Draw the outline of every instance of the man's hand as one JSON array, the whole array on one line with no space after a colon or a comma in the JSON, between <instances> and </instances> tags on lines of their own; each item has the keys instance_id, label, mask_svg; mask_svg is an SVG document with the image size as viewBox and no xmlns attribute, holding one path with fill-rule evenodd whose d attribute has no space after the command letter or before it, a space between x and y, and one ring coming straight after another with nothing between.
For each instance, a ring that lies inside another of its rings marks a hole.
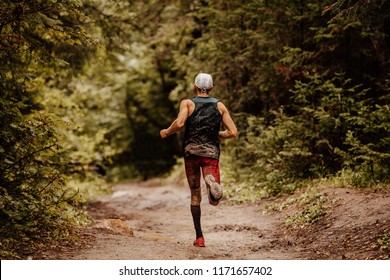
<instances>
[{"instance_id":1,"label":"man's hand","mask_svg":"<svg viewBox=\"0 0 390 280\"><path fill-rule=\"evenodd\" d=\"M168 129L163 129L160 131L160 135L163 140L164 140L168 137L167 130Z\"/></svg>"}]
</instances>

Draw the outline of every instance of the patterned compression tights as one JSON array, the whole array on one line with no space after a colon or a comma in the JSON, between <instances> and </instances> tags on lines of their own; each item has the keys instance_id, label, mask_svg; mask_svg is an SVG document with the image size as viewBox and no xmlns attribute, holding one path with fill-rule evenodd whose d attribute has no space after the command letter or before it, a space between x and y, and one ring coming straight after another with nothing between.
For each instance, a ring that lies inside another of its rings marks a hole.
<instances>
[{"instance_id":1,"label":"patterned compression tights","mask_svg":"<svg viewBox=\"0 0 390 280\"><path fill-rule=\"evenodd\" d=\"M191 192L191 205L200 205L202 197L201 194L201 170L204 177L210 174L214 176L215 180L220 184L220 177L219 162L217 159L194 156L190 157L185 159L185 169L187 178Z\"/></svg>"}]
</instances>

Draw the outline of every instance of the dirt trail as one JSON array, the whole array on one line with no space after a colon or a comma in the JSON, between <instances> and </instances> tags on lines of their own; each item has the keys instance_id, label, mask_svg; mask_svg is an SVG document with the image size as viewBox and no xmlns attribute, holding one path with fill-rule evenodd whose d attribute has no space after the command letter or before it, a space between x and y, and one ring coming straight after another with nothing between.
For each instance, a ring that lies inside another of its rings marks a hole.
<instances>
[{"instance_id":1,"label":"dirt trail","mask_svg":"<svg viewBox=\"0 0 390 280\"><path fill-rule=\"evenodd\" d=\"M280 212L268 211L265 215L260 206L255 204L233 205L224 200L216 207L209 205L205 194L202 203L202 226L206 241L206 248L193 247L194 233L189 204L189 192L186 186L170 185L161 185L159 181L146 182L148 183L118 185L112 195L102 197L95 203L91 204L88 210L95 221L94 225L83 232L84 245L77 248L68 248L46 255L46 258L62 259L88 259L92 260L105 259L115 260L126 259L148 260L191 259L297 259L390 259L388 254L380 249L377 240L380 235L390 231L390 191L372 191L368 192L346 189L330 189L324 190L331 204L331 211L319 223L296 230L287 228L284 224L286 213L298 210L293 208Z\"/></svg>"}]
</instances>

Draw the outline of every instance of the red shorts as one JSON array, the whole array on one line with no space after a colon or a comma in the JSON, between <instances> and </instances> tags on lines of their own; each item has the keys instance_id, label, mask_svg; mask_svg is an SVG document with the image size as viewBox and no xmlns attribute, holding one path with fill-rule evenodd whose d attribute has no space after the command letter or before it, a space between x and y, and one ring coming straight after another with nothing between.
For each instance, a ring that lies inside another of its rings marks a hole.
<instances>
[{"instance_id":1,"label":"red shorts","mask_svg":"<svg viewBox=\"0 0 390 280\"><path fill-rule=\"evenodd\" d=\"M214 176L215 180L220 184L220 178L219 161L216 159L204 157L195 156L191 156L185 159L185 169L187 178L190 188L195 189L200 188L201 170L204 177L210 174Z\"/></svg>"}]
</instances>

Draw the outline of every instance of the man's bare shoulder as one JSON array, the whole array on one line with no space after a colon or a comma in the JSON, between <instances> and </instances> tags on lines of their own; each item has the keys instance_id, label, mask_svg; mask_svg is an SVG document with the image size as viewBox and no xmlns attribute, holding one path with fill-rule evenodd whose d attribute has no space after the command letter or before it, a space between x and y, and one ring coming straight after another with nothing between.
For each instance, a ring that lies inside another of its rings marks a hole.
<instances>
[{"instance_id":1,"label":"man's bare shoulder","mask_svg":"<svg viewBox=\"0 0 390 280\"><path fill-rule=\"evenodd\" d=\"M193 99L190 99L186 98L188 99L183 99L180 104L180 107L186 107L191 108L195 106L195 103L191 100Z\"/></svg>"},{"instance_id":2,"label":"man's bare shoulder","mask_svg":"<svg viewBox=\"0 0 390 280\"><path fill-rule=\"evenodd\" d=\"M227 112L227 109L225 105L220 101L217 103L217 106L220 112L222 113Z\"/></svg>"},{"instance_id":3,"label":"man's bare shoulder","mask_svg":"<svg viewBox=\"0 0 390 280\"><path fill-rule=\"evenodd\" d=\"M193 103L191 99L188 98L186 99L181 100L181 104L186 105L191 104L189 103Z\"/></svg>"}]
</instances>

